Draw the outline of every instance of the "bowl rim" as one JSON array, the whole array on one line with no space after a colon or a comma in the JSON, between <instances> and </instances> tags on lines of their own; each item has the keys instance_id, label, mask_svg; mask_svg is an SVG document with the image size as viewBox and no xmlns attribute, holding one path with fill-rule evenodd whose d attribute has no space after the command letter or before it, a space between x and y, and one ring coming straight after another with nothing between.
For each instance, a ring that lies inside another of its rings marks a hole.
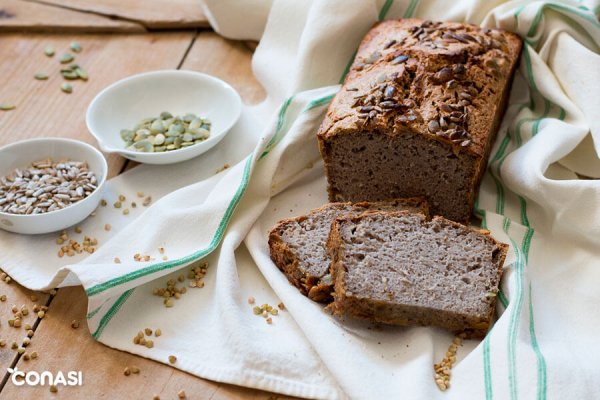
<instances>
[{"instance_id":1,"label":"bowl rim","mask_svg":"<svg viewBox=\"0 0 600 400\"><path fill-rule=\"evenodd\" d=\"M0 154L15 147L25 144L36 142L69 142L79 146L87 148L97 155L101 161L102 175L96 189L88 196L81 200L62 209L52 211L40 214L13 214L0 211L0 217L14 219L31 219L38 218L50 215L57 215L62 212L67 212L74 207L82 204L90 199L94 193L101 191L107 179L108 171L108 164L103 154L95 147L85 142L75 139L55 137L42 137L40 138L31 138L8 144L0 148Z\"/></svg>"},{"instance_id":2,"label":"bowl rim","mask_svg":"<svg viewBox=\"0 0 600 400\"><path fill-rule=\"evenodd\" d=\"M236 102L236 113L230 121L221 131L217 136L212 133L209 138L202 142L203 143L219 139L229 131L238 121L242 112L242 101L238 92L228 83L223 80L208 74L196 71L181 69L163 69L144 72L126 77L111 84L100 91L91 101L86 111L86 125L89 132L96 140L101 149L108 153L115 153L133 156L133 158L144 157L154 158L167 157L171 155L188 153L198 149L195 145L166 152L153 153L140 152L116 148L106 144L101 135L97 134L91 126L91 116L92 112L97 106L98 101L105 96L111 91L116 89L133 81L155 76L166 75L187 75L195 77L199 77L213 81L223 86L233 94Z\"/></svg>"}]
</instances>

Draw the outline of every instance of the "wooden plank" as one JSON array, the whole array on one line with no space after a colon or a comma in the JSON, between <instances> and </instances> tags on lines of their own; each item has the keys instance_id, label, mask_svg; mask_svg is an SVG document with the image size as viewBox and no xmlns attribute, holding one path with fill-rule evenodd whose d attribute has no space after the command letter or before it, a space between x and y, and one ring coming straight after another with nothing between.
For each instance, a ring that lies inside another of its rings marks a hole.
<instances>
[{"instance_id":1,"label":"wooden plank","mask_svg":"<svg viewBox=\"0 0 600 400\"><path fill-rule=\"evenodd\" d=\"M35 3L19 0L1 0L0 5L0 32L12 32L16 31L37 32L84 33L115 32L144 32L145 28L141 24L129 21L108 18L108 17L51 6L39 3Z\"/></svg>"},{"instance_id":2,"label":"wooden plank","mask_svg":"<svg viewBox=\"0 0 600 400\"><path fill-rule=\"evenodd\" d=\"M256 104L265 98L265 91L255 78L251 66L253 51L245 43L226 39L211 31L203 31L199 33L181 68L207 73L224 80L233 86L239 93L245 103L250 104Z\"/></svg>"},{"instance_id":3,"label":"wooden plank","mask_svg":"<svg viewBox=\"0 0 600 400\"><path fill-rule=\"evenodd\" d=\"M26 0L58 6L65 8L93 13L131 21L137 22L150 29L172 29L195 28L204 28L210 26L202 10L201 2L197 0L161 0L104 0L100 1L94 0Z\"/></svg>"},{"instance_id":4,"label":"wooden plank","mask_svg":"<svg viewBox=\"0 0 600 400\"><path fill-rule=\"evenodd\" d=\"M0 381L2 378L7 368L13 364L17 356L17 352L11 348L11 342L16 341L20 346L26 336L25 324L30 324L33 328L38 317L32 312L33 304L46 305L48 301L49 295L27 289L13 281L8 284L0 280L0 295L6 295L6 301L0 303L0 339L5 340L7 344L5 347L0 347ZM16 305L20 309L23 304L28 308L28 314L22 318L22 325L18 328L8 326L8 320L14 318L11 310L12 305ZM31 339L32 344L36 341L35 337ZM38 297L32 301L32 295Z\"/></svg>"},{"instance_id":5,"label":"wooden plank","mask_svg":"<svg viewBox=\"0 0 600 400\"><path fill-rule=\"evenodd\" d=\"M49 136L57 136L78 139L95 144L94 138L88 133L85 121L85 115L88 104L97 93L109 84L133 74L151 70L177 68L196 32L174 32L133 35L36 35L6 34L1 35L0 59L0 103L14 103L17 108L11 111L0 111L0 146L27 138ZM89 72L89 82L73 81L73 93L65 94L59 89L63 79L59 72L62 67L57 58L69 48L69 44L76 39L82 46L84 51L76 55L76 62ZM119 156L111 154L108 158L110 176L116 175L122 168L125 160ZM50 45L56 49L56 55L51 58L44 56L44 48ZM47 73L50 77L47 81L34 80L33 76L39 72Z\"/></svg>"},{"instance_id":6,"label":"wooden plank","mask_svg":"<svg viewBox=\"0 0 600 400\"><path fill-rule=\"evenodd\" d=\"M83 371L84 386L60 387L57 395L50 393L48 387L18 387L8 381L0 396L7 399L28 398L42 399L67 398L87 399L92 398L119 399L150 399L157 393L161 399L176 399L179 391L183 389L190 399L208 399L215 395L214 399L273 399L272 395L261 391L217 383L198 378L160 363L106 347L93 339L85 325L86 304L87 300L82 287L73 287L59 290L52 302L47 316L41 322L32 342L31 349L39 352L39 359L26 362L20 359L18 366L21 370L32 369L39 371L47 370L52 372L76 370ZM141 371L139 375L124 376L123 371L126 366L138 366ZM73 320L81 321L81 325L77 330L70 327Z\"/></svg>"}]
</instances>

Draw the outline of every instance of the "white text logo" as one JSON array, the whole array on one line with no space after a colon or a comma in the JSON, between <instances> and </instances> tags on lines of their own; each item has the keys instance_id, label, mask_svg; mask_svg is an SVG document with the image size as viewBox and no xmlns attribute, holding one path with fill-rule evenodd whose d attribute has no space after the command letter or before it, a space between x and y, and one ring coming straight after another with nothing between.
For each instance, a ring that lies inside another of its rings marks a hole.
<instances>
[{"instance_id":1,"label":"white text logo","mask_svg":"<svg viewBox=\"0 0 600 400\"><path fill-rule=\"evenodd\" d=\"M21 386L25 385L32 386L41 386L52 385L56 386L60 385L67 386L81 386L83 383L83 376L81 371L69 371L65 373L61 371L54 374L48 371L39 372L35 371L21 371L16 368L6 368L11 376L12 383L17 386Z\"/></svg>"}]
</instances>

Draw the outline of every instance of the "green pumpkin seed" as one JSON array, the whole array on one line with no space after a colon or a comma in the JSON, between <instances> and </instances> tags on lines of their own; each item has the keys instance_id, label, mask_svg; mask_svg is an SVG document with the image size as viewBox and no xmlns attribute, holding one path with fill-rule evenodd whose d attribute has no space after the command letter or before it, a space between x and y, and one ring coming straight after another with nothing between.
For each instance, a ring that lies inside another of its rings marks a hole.
<instances>
[{"instance_id":1,"label":"green pumpkin seed","mask_svg":"<svg viewBox=\"0 0 600 400\"><path fill-rule=\"evenodd\" d=\"M49 76L43 73L38 73L34 75L34 78L37 80L47 80Z\"/></svg>"},{"instance_id":2,"label":"green pumpkin seed","mask_svg":"<svg viewBox=\"0 0 600 400\"><path fill-rule=\"evenodd\" d=\"M61 85L61 89L64 93L68 93L68 94L72 93L73 89L72 85L71 85L68 83L62 83Z\"/></svg>"},{"instance_id":3,"label":"green pumpkin seed","mask_svg":"<svg viewBox=\"0 0 600 400\"><path fill-rule=\"evenodd\" d=\"M76 72L69 70L62 70L61 73L64 78L68 80L74 80L78 79L78 76Z\"/></svg>"},{"instance_id":4,"label":"green pumpkin seed","mask_svg":"<svg viewBox=\"0 0 600 400\"><path fill-rule=\"evenodd\" d=\"M85 81L87 81L89 77L86 71L79 67L75 69L75 71L79 78L80 78Z\"/></svg>"},{"instance_id":5,"label":"green pumpkin seed","mask_svg":"<svg viewBox=\"0 0 600 400\"><path fill-rule=\"evenodd\" d=\"M0 105L0 110L4 111L8 111L13 110L17 107L13 104L7 103L3 103L1 104Z\"/></svg>"},{"instance_id":6,"label":"green pumpkin seed","mask_svg":"<svg viewBox=\"0 0 600 400\"><path fill-rule=\"evenodd\" d=\"M120 133L121 139L127 142L133 141L134 133L133 131L125 129L122 129Z\"/></svg>"},{"instance_id":7,"label":"green pumpkin seed","mask_svg":"<svg viewBox=\"0 0 600 400\"><path fill-rule=\"evenodd\" d=\"M126 149L134 151L149 152L159 152L170 151L185 147L189 147L206 139L210 134L210 122L205 118L198 117L193 114L187 114L182 117L178 116L173 116L170 112L161 112L158 118L147 118L136 124L132 130L128 129L122 130L120 134ZM65 74L70 77L70 72L74 72L69 70Z\"/></svg>"},{"instance_id":8,"label":"green pumpkin seed","mask_svg":"<svg viewBox=\"0 0 600 400\"><path fill-rule=\"evenodd\" d=\"M159 146L164 144L165 140L165 136L163 134L159 134L155 136L154 141L154 145L158 145Z\"/></svg>"},{"instance_id":9,"label":"green pumpkin seed","mask_svg":"<svg viewBox=\"0 0 600 400\"><path fill-rule=\"evenodd\" d=\"M64 53L60 58L60 63L64 64L69 63L74 60L74 56L69 53Z\"/></svg>"},{"instance_id":10,"label":"green pumpkin seed","mask_svg":"<svg viewBox=\"0 0 600 400\"><path fill-rule=\"evenodd\" d=\"M50 57L54 56L55 52L54 48L50 46L49 46L45 48L44 52L46 56Z\"/></svg>"},{"instance_id":11,"label":"green pumpkin seed","mask_svg":"<svg viewBox=\"0 0 600 400\"><path fill-rule=\"evenodd\" d=\"M77 42L72 42L70 46L71 50L74 52L78 53L82 51L82 49L81 45Z\"/></svg>"}]
</instances>

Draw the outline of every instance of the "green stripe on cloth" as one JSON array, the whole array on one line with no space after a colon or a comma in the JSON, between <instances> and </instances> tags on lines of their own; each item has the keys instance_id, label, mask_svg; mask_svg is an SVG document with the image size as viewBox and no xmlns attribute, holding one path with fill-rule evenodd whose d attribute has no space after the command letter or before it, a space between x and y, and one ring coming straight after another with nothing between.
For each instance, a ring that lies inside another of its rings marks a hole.
<instances>
[{"instance_id":1,"label":"green stripe on cloth","mask_svg":"<svg viewBox=\"0 0 600 400\"><path fill-rule=\"evenodd\" d=\"M545 400L547 392L547 379L546 362L544 357L542 354L537 341L535 331L532 298L532 294L531 283L529 283L529 306L530 322L529 327L531 342L531 344L534 350L538 364L537 372L538 378L538 385L537 400Z\"/></svg>"},{"instance_id":2,"label":"green stripe on cloth","mask_svg":"<svg viewBox=\"0 0 600 400\"><path fill-rule=\"evenodd\" d=\"M250 172L250 168L252 164L252 157L248 157L244 170L241 183L228 206L208 247L200 250L192 254L173 261L160 263L117 277L100 284L93 286L86 290L87 296L93 296L114 287L153 273L190 263L206 255L214 250L218 245L224 234L226 228L231 219L232 215L242 196L248 184Z\"/></svg>"},{"instance_id":3,"label":"green stripe on cloth","mask_svg":"<svg viewBox=\"0 0 600 400\"><path fill-rule=\"evenodd\" d=\"M486 400L492 400L493 396L492 382L491 375L491 368L490 345L490 340L491 336L490 332L484 337L483 347L484 369L484 374L485 396Z\"/></svg>"},{"instance_id":4,"label":"green stripe on cloth","mask_svg":"<svg viewBox=\"0 0 600 400\"><path fill-rule=\"evenodd\" d=\"M505 217L503 229L509 238L516 253L515 272L515 277L516 285L514 305L510 317L508 329L508 350L509 372L509 383L511 399L515 400L518 398L516 364L516 339L523 299L522 288L523 257L520 249L509 234L511 220Z\"/></svg>"},{"instance_id":5,"label":"green stripe on cloth","mask_svg":"<svg viewBox=\"0 0 600 400\"><path fill-rule=\"evenodd\" d=\"M394 1L395 0L386 0L378 16L378 20L380 21L384 20L388 12Z\"/></svg>"},{"instance_id":6,"label":"green stripe on cloth","mask_svg":"<svg viewBox=\"0 0 600 400\"><path fill-rule=\"evenodd\" d=\"M286 113L294 97L293 95L286 99L280 108L278 115L278 117L275 134L272 137L266 146L264 151L259 158L259 160L265 157L279 141L281 139L280 134L284 124L285 118Z\"/></svg>"},{"instance_id":7,"label":"green stripe on cloth","mask_svg":"<svg viewBox=\"0 0 600 400\"><path fill-rule=\"evenodd\" d=\"M498 293L498 299L504 308L506 309L509 303L508 300L502 290L501 289Z\"/></svg>"},{"instance_id":8,"label":"green stripe on cloth","mask_svg":"<svg viewBox=\"0 0 600 400\"><path fill-rule=\"evenodd\" d=\"M419 0L411 0L411 1L404 14L403 13L403 18L410 18L414 15L417 5L418 7Z\"/></svg>"},{"instance_id":9,"label":"green stripe on cloth","mask_svg":"<svg viewBox=\"0 0 600 400\"><path fill-rule=\"evenodd\" d=\"M112 318L119 310L125 302L131 295L135 289L130 289L123 293L111 307L105 315L101 319L97 329L92 335L96 339L98 339L109 322Z\"/></svg>"},{"instance_id":10,"label":"green stripe on cloth","mask_svg":"<svg viewBox=\"0 0 600 400\"><path fill-rule=\"evenodd\" d=\"M354 52L347 64L338 83L342 84L344 82L345 78L349 72L352 65L356 56L357 52L358 51L354 51Z\"/></svg>"},{"instance_id":11,"label":"green stripe on cloth","mask_svg":"<svg viewBox=\"0 0 600 400\"><path fill-rule=\"evenodd\" d=\"M318 99L313 100L305 107L304 111L309 111L313 109L329 103L332 101L335 96L335 94L331 94Z\"/></svg>"}]
</instances>

